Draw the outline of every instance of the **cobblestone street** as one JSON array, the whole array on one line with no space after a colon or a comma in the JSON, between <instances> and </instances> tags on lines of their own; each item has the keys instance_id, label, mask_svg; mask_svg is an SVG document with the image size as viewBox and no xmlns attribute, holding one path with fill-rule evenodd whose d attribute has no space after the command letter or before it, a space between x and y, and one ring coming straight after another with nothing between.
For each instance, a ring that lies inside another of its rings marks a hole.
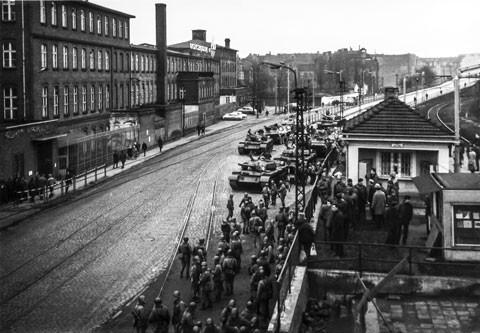
<instances>
[{"instance_id":1,"label":"cobblestone street","mask_svg":"<svg viewBox=\"0 0 480 333\"><path fill-rule=\"evenodd\" d=\"M216 185L214 206L220 210L214 219L221 217L229 191L228 176L241 160L247 160L249 156L239 156L236 150L237 142L245 135L246 129L254 123L253 118L233 128L224 130L158 156L83 193L60 206L46 210L0 234L1 248L1 265L0 315L2 319L2 330L9 329L17 331L81 331L88 330L102 323L121 305L139 293L146 285L166 268L172 255L188 203L198 186L198 194L193 205L191 219L185 234L194 239L205 237L212 203L212 189Z\"/></svg>"}]
</instances>

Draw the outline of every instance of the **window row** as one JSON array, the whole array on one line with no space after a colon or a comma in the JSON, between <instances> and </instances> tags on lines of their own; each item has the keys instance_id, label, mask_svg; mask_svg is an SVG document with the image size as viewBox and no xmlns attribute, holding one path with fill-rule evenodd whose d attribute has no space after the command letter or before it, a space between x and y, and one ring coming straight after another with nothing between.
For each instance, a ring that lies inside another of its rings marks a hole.
<instances>
[{"instance_id":1,"label":"window row","mask_svg":"<svg viewBox=\"0 0 480 333\"><path fill-rule=\"evenodd\" d=\"M127 39L129 38L129 25L128 20L123 20L116 18L110 18L109 16L96 14L90 11L86 12L84 9L69 8L64 4L60 5L60 12L58 12L58 6L56 2L52 1L47 4L45 0L40 0L40 23L47 24L47 11L50 11L50 22L52 26L58 26L58 19L60 18L62 28L69 28L68 22L70 21L71 30L77 30L78 19L79 21L80 31L86 32L88 27L88 32L100 35L109 36ZM3 4L2 6L2 14L3 12ZM9 3L14 1L10 0Z\"/></svg>"},{"instance_id":2,"label":"window row","mask_svg":"<svg viewBox=\"0 0 480 333\"><path fill-rule=\"evenodd\" d=\"M211 72L218 73L219 66L218 62L213 60L203 59L194 59L171 57L167 57L167 73L174 73L182 71L195 71L200 72L198 71L204 72L208 71Z\"/></svg>"},{"instance_id":3,"label":"window row","mask_svg":"<svg viewBox=\"0 0 480 333\"><path fill-rule=\"evenodd\" d=\"M58 45L54 44L51 47L51 52L50 57L52 69L59 69L59 57L61 57L62 65L62 69L68 69L70 65L73 70L80 68L86 71L88 63L88 69L92 71L96 69L100 71L102 70L109 71L110 69L110 55L108 51L82 48L73 47L69 48L69 46L64 45L61 50L61 55L59 55L59 49ZM49 67L49 50L47 44L41 44L40 57L41 64L40 65L42 71Z\"/></svg>"},{"instance_id":4,"label":"window row","mask_svg":"<svg viewBox=\"0 0 480 333\"><path fill-rule=\"evenodd\" d=\"M97 112L95 111L101 112L110 108L110 86L101 84L97 86L93 85L88 86L84 85L71 87L66 85L62 87L58 86L52 87L50 88L45 86L41 88L41 117L44 119L49 119L51 114L54 118L58 118L61 112L64 117L68 117L71 111L75 115L80 113Z\"/></svg>"},{"instance_id":5,"label":"window row","mask_svg":"<svg viewBox=\"0 0 480 333\"><path fill-rule=\"evenodd\" d=\"M156 70L156 63L155 56L153 55L140 55L136 53L133 53L131 57L131 67L132 71L139 72L155 72Z\"/></svg>"},{"instance_id":6,"label":"window row","mask_svg":"<svg viewBox=\"0 0 480 333\"><path fill-rule=\"evenodd\" d=\"M390 152L386 151L381 153L381 176L389 176L392 172L396 173L400 177L411 177L412 160L410 152Z\"/></svg>"}]
</instances>

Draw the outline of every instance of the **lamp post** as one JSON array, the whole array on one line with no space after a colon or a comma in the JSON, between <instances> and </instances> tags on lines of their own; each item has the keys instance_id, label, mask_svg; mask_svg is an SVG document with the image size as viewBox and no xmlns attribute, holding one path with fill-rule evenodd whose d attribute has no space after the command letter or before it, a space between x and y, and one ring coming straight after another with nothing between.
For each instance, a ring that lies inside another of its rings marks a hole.
<instances>
[{"instance_id":1,"label":"lamp post","mask_svg":"<svg viewBox=\"0 0 480 333\"><path fill-rule=\"evenodd\" d=\"M184 136L185 132L185 99L186 91L184 87L181 87L179 90L179 97L181 102L182 110L182 136Z\"/></svg>"},{"instance_id":2,"label":"lamp post","mask_svg":"<svg viewBox=\"0 0 480 333\"><path fill-rule=\"evenodd\" d=\"M342 121L343 117L344 108L343 93L344 83L342 79L342 70L338 71L339 72L328 70L324 70L325 73L337 75L339 76L339 80L340 96L340 118Z\"/></svg>"},{"instance_id":3,"label":"lamp post","mask_svg":"<svg viewBox=\"0 0 480 333\"><path fill-rule=\"evenodd\" d=\"M297 74L295 70L282 62L278 64L269 62L262 62L263 65L267 65L272 69L285 69L290 72L292 72L294 76L295 91L295 99L297 104L296 115L295 150L295 157L296 161L295 176L296 183L295 188L295 220L297 220L300 212L304 212L305 208L305 155L304 157L305 149L305 143L306 143L304 127L305 126L304 119L304 112L307 108L306 95L306 90L302 88L298 88L297 81ZM307 217L308 220L311 217Z\"/></svg>"}]
</instances>

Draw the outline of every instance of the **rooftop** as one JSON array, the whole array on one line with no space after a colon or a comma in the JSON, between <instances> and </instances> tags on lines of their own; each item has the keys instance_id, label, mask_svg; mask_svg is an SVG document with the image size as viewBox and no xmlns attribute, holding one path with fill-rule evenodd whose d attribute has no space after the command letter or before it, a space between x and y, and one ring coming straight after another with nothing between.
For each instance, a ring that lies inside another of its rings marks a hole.
<instances>
[{"instance_id":1,"label":"rooftop","mask_svg":"<svg viewBox=\"0 0 480 333\"><path fill-rule=\"evenodd\" d=\"M421 194L436 192L442 190L480 190L480 174L470 173L433 173L427 175L416 177L412 179Z\"/></svg>"}]
</instances>

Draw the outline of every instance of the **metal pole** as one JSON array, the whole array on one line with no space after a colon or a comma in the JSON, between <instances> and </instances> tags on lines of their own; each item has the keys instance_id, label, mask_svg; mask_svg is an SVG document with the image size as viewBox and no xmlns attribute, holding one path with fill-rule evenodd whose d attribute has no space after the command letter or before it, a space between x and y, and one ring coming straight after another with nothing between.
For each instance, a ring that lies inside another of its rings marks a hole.
<instances>
[{"instance_id":1,"label":"metal pole","mask_svg":"<svg viewBox=\"0 0 480 333\"><path fill-rule=\"evenodd\" d=\"M278 111L277 112L278 107L278 71L275 76L275 115Z\"/></svg>"},{"instance_id":2,"label":"metal pole","mask_svg":"<svg viewBox=\"0 0 480 333\"><path fill-rule=\"evenodd\" d=\"M457 75L453 80L454 88L454 118L455 140L455 147L454 168L454 172L459 172L460 156L459 148L460 140L460 126L459 122L460 108L460 97L459 80Z\"/></svg>"},{"instance_id":3,"label":"metal pole","mask_svg":"<svg viewBox=\"0 0 480 333\"><path fill-rule=\"evenodd\" d=\"M403 91L404 95L403 98L404 96L403 100L406 105L406 78L408 77L404 76L403 81Z\"/></svg>"},{"instance_id":4,"label":"metal pole","mask_svg":"<svg viewBox=\"0 0 480 333\"><path fill-rule=\"evenodd\" d=\"M287 70L287 113L291 112L290 111L290 89L289 70Z\"/></svg>"}]
</instances>

